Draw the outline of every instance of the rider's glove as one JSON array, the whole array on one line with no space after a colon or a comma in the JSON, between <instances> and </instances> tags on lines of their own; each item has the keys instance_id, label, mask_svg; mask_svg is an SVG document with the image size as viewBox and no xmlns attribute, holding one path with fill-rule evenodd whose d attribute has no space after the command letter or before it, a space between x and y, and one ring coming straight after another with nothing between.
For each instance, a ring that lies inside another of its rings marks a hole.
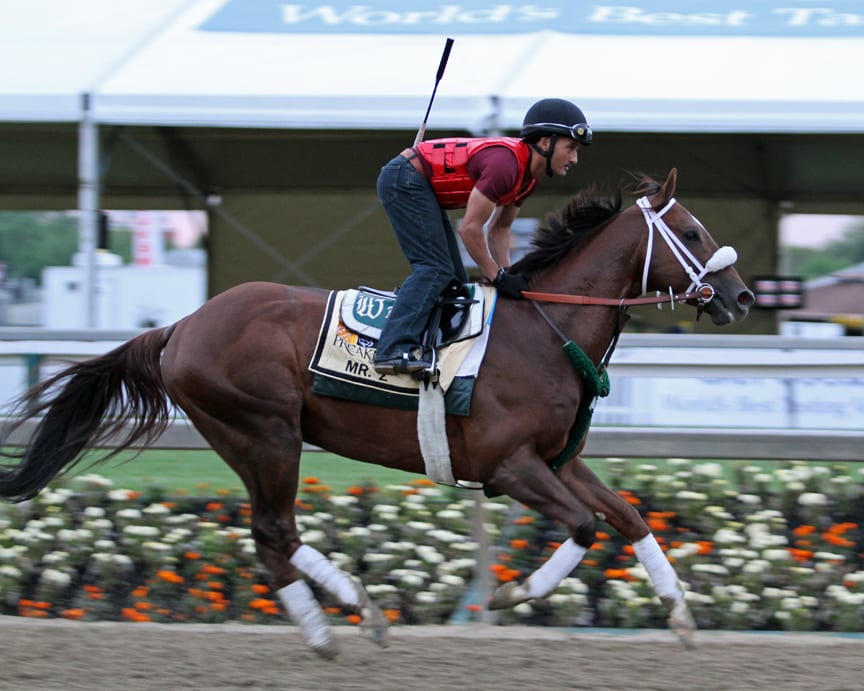
<instances>
[{"instance_id":1,"label":"rider's glove","mask_svg":"<svg viewBox=\"0 0 864 691\"><path fill-rule=\"evenodd\" d=\"M506 273L502 267L498 272L493 282L493 286L498 290L499 294L505 297L513 299L523 299L521 292L529 290L528 281L523 275Z\"/></svg>"}]
</instances>

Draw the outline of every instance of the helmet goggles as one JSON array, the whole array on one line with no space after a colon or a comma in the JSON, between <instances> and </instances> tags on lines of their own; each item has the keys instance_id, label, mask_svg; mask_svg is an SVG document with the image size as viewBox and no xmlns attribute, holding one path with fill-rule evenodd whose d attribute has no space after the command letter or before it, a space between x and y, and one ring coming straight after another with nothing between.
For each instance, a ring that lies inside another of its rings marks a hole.
<instances>
[{"instance_id":1,"label":"helmet goggles","mask_svg":"<svg viewBox=\"0 0 864 691\"><path fill-rule=\"evenodd\" d=\"M559 123L545 122L527 124L523 129L523 136L536 133L552 133L563 134L572 138L584 145L591 145L593 138L593 133L589 125L585 123L579 123L571 125L567 125Z\"/></svg>"}]
</instances>

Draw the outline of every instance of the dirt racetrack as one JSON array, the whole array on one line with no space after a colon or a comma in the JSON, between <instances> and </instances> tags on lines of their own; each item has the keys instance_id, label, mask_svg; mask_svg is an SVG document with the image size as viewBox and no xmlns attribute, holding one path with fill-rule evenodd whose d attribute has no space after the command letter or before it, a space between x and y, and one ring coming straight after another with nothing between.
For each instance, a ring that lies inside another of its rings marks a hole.
<instances>
[{"instance_id":1,"label":"dirt racetrack","mask_svg":"<svg viewBox=\"0 0 864 691\"><path fill-rule=\"evenodd\" d=\"M288 626L85 623L0 616L0 689L30 690L247 689L290 689L320 691L462 689L466 691L532 689L652 690L691 689L849 690L862 688L864 673L864 638L857 636L698 632L696 649L686 650L666 631L623 633L477 625L438 627L394 627L389 648L383 650L361 636L360 630L341 626L336 630L342 653L333 661L320 660L304 646L295 628Z\"/></svg>"}]
</instances>

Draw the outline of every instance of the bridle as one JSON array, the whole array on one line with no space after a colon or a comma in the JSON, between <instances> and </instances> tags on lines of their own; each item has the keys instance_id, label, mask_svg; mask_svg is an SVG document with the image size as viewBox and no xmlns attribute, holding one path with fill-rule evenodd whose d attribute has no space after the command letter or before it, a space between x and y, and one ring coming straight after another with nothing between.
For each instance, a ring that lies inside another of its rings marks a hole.
<instances>
[{"instance_id":1,"label":"bridle","mask_svg":"<svg viewBox=\"0 0 864 691\"><path fill-rule=\"evenodd\" d=\"M677 203L672 197L659 211L655 211L647 196L636 200L647 224L648 238L641 283L642 293L647 292L647 283L653 254L655 234L659 234L692 282L684 293L674 293L670 285L667 295L657 290L656 296L645 296L634 298L608 298L580 295L523 291L522 295L532 303L542 317L552 329L566 344L569 340L541 306L540 302L614 306L618 308L618 317L614 335L600 362L599 371L603 371L607 367L627 318L626 312L629 305L657 304L658 310L663 303L669 303L674 310L675 303L693 301L697 302L697 314L701 315L704 308L717 293L712 285L702 280L707 274L720 271L732 265L737 259L737 253L731 246L719 247L703 266L666 224L662 217Z\"/></svg>"},{"instance_id":2,"label":"bridle","mask_svg":"<svg viewBox=\"0 0 864 691\"><path fill-rule=\"evenodd\" d=\"M590 296L526 291L522 293L526 299L539 301L574 304L605 305L621 307L636 305L670 303L673 308L676 303L696 300L700 309L712 300L716 292L711 284L702 280L707 274L720 271L734 264L737 259L737 252L731 246L724 246L717 249L704 265L693 255L667 225L663 217L676 203L676 198L671 198L659 211L655 211L648 197L642 197L636 201L647 224L648 240L642 274L642 297L634 298L606 298ZM668 294L658 292L655 296L643 296L647 291L647 284L653 252L655 234L659 234L692 282L684 293L674 293L670 285Z\"/></svg>"}]
</instances>

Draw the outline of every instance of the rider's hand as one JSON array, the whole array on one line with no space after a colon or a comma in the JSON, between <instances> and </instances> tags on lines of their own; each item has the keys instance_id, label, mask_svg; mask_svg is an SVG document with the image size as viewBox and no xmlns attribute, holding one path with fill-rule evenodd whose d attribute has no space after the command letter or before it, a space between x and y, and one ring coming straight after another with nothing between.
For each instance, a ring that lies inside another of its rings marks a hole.
<instances>
[{"instance_id":1,"label":"rider's hand","mask_svg":"<svg viewBox=\"0 0 864 691\"><path fill-rule=\"evenodd\" d=\"M514 299L523 299L522 292L529 290L528 281L522 274L508 274L502 267L493 281L493 285L503 297Z\"/></svg>"}]
</instances>

